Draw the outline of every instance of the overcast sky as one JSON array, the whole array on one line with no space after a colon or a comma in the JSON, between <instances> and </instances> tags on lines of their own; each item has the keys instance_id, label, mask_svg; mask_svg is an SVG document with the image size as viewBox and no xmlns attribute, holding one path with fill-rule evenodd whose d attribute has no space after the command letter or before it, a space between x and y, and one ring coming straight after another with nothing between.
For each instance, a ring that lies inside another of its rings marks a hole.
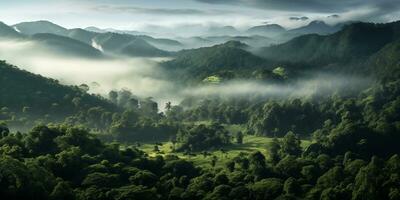
<instances>
[{"instance_id":1,"label":"overcast sky","mask_svg":"<svg viewBox=\"0 0 400 200\"><path fill-rule=\"evenodd\" d=\"M306 24L313 20L324 20L330 23L351 20L382 22L400 20L400 0L0 0L0 20L10 25L23 21L48 20L69 28L95 26L102 28L112 28L136 30L145 30L155 26L202 25L230 25L242 28L265 23L278 23L287 27L294 27Z\"/></svg>"}]
</instances>

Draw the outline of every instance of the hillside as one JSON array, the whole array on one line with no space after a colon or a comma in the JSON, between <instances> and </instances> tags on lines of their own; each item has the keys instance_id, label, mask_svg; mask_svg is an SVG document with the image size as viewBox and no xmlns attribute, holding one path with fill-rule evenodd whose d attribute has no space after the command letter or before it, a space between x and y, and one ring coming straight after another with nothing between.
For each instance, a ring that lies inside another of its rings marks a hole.
<instances>
[{"instance_id":1,"label":"hillside","mask_svg":"<svg viewBox=\"0 0 400 200\"><path fill-rule=\"evenodd\" d=\"M307 63L315 65L326 65L334 63L344 63L357 60L362 60L370 56L378 51L397 37L398 39L400 22L394 22L396 23L384 24L357 23L346 26L343 30L327 36L323 36L314 34L301 36L294 39L286 43L261 49L257 54L265 58L280 61L294 63Z\"/></svg>"},{"instance_id":2,"label":"hillside","mask_svg":"<svg viewBox=\"0 0 400 200\"><path fill-rule=\"evenodd\" d=\"M67 36L73 39L83 42L87 44L91 44L93 39L97 34L97 33L84 30L85 29L72 29L68 30Z\"/></svg>"},{"instance_id":3,"label":"hillside","mask_svg":"<svg viewBox=\"0 0 400 200\"><path fill-rule=\"evenodd\" d=\"M323 21L313 21L308 24L309 25L289 30L291 31L287 31L291 34L301 34L299 35L308 34L312 34L314 33L322 35L331 34L336 32L340 30L341 26L340 25L336 26L331 26L327 24Z\"/></svg>"},{"instance_id":4,"label":"hillside","mask_svg":"<svg viewBox=\"0 0 400 200\"><path fill-rule=\"evenodd\" d=\"M170 54L165 51L159 49L151 45L142 39L136 37L131 35L126 34L110 33L103 33L105 34L100 34L96 36L93 40L99 45L107 52L126 55L131 56L166 56Z\"/></svg>"},{"instance_id":5,"label":"hillside","mask_svg":"<svg viewBox=\"0 0 400 200\"><path fill-rule=\"evenodd\" d=\"M22 38L22 35L16 31L16 30L11 27L7 25L2 22L0 22L0 38L10 39L11 38Z\"/></svg>"},{"instance_id":6,"label":"hillside","mask_svg":"<svg viewBox=\"0 0 400 200\"><path fill-rule=\"evenodd\" d=\"M246 33L251 34L261 35L272 36L276 36L276 35L284 33L287 30L281 26L277 24L267 24L269 25L265 25L257 26L253 27L247 30Z\"/></svg>"},{"instance_id":7,"label":"hillside","mask_svg":"<svg viewBox=\"0 0 400 200\"><path fill-rule=\"evenodd\" d=\"M63 119L68 116L93 107L101 107L111 111L116 109L115 106L101 98L87 94L86 92L75 86L68 86L62 85L56 80L50 79L25 71L1 61L0 64L0 108L6 108L11 111L17 113L27 113L31 116L43 117L46 115L50 115L55 120L59 118Z\"/></svg>"},{"instance_id":8,"label":"hillside","mask_svg":"<svg viewBox=\"0 0 400 200\"><path fill-rule=\"evenodd\" d=\"M0 28L0 31L7 28L7 34L20 34L13 29L19 30L21 34L36 37L32 35L40 34L42 38L45 34L49 34L67 37L78 41L69 40L75 47L78 43L77 41L85 43L90 46L94 46L92 41L99 42L95 45L106 46L103 49L109 53L120 53L122 52L129 56L149 56L147 57L156 56L165 56L170 54L164 50L173 51L182 49L182 44L176 40L150 37L145 35L133 35L120 31L107 30L99 32L96 28L91 31L93 29L68 29L48 21L36 21L32 22L23 22L9 27L6 25L2 28ZM135 42L136 38L144 41ZM134 47L135 43L139 46ZM64 49L60 50L64 52ZM114 47L107 48L111 46Z\"/></svg>"},{"instance_id":9,"label":"hillside","mask_svg":"<svg viewBox=\"0 0 400 200\"><path fill-rule=\"evenodd\" d=\"M396 41L391 43L387 45L378 52L372 56L371 57L367 62L369 67L370 73L373 73L378 75L378 77L384 81L389 80L395 80L400 77L400 40L396 40Z\"/></svg>"},{"instance_id":10,"label":"hillside","mask_svg":"<svg viewBox=\"0 0 400 200\"><path fill-rule=\"evenodd\" d=\"M40 43L44 47L56 52L61 55L72 56L86 57L95 58L99 58L103 56L101 52L93 47L87 44L80 41L76 40L70 38L52 34L44 33L39 33L41 34L36 34L32 36L31 37L32 40Z\"/></svg>"},{"instance_id":11,"label":"hillside","mask_svg":"<svg viewBox=\"0 0 400 200\"><path fill-rule=\"evenodd\" d=\"M162 65L173 74L176 73L185 75L185 79L193 78L196 80L201 80L209 76L230 71L238 74L242 71L250 71L256 69L269 67L267 61L261 58L256 56L245 50L248 46L242 43L235 41L232 41L215 46L189 50L185 50L178 52L174 60L166 62Z\"/></svg>"},{"instance_id":12,"label":"hillside","mask_svg":"<svg viewBox=\"0 0 400 200\"><path fill-rule=\"evenodd\" d=\"M32 35L40 33L48 33L60 35L65 36L67 35L67 29L51 22L41 20L43 21L24 22L13 25L12 27L14 27L18 30L23 34L30 35Z\"/></svg>"}]
</instances>

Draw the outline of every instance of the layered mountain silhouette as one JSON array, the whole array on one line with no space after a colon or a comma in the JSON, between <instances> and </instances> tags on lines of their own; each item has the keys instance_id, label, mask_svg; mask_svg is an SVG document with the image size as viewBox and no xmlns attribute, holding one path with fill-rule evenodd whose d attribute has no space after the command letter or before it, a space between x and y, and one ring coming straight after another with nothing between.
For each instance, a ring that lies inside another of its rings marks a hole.
<instances>
[{"instance_id":1,"label":"layered mountain silhouette","mask_svg":"<svg viewBox=\"0 0 400 200\"><path fill-rule=\"evenodd\" d=\"M9 38L7 39L14 38L22 38L22 36L18 31L11 27L7 25L2 22L0 22L0 38Z\"/></svg>"},{"instance_id":2,"label":"layered mountain silhouette","mask_svg":"<svg viewBox=\"0 0 400 200\"><path fill-rule=\"evenodd\" d=\"M157 56L165 56L169 55L169 52L160 49L154 46L160 46L166 49L177 49L182 45L177 41L166 39L158 39L142 35L138 36L122 33L122 31L118 33L112 32L102 32L104 31L96 32L88 31L84 29L67 29L48 21L37 21L33 22L23 22L12 26L19 31L22 35L31 36L37 34L48 34L46 35L41 35L39 39L44 40L46 36L51 37L47 39L54 42L50 43L54 45L55 35L66 37L77 41L74 41L72 46L78 46L78 41L86 44L92 47L92 51L105 51L102 53L119 54L121 53L129 56L144 56L148 57ZM87 54L89 50L86 46L83 55ZM103 43L106 39L106 47L102 47ZM83 49L81 48L76 50L78 54ZM68 48L70 48L70 44Z\"/></svg>"},{"instance_id":3,"label":"layered mountain silhouette","mask_svg":"<svg viewBox=\"0 0 400 200\"><path fill-rule=\"evenodd\" d=\"M39 34L32 35L30 38L34 41L38 42L39 44L43 44L42 46L46 48L47 48L53 52L58 52L58 53L63 55L78 56L90 57L95 58L99 58L103 56L101 51L83 42L66 37L53 34L45 33L37 33Z\"/></svg>"},{"instance_id":4,"label":"layered mountain silhouette","mask_svg":"<svg viewBox=\"0 0 400 200\"><path fill-rule=\"evenodd\" d=\"M43 21L25 22L20 23L12 26L13 27L20 31L20 33L28 35L33 35L39 33L49 33L59 35L66 36L69 30L65 28L51 22L41 20Z\"/></svg>"},{"instance_id":5,"label":"layered mountain silhouette","mask_svg":"<svg viewBox=\"0 0 400 200\"><path fill-rule=\"evenodd\" d=\"M311 63L318 65L325 65L333 63L348 62L354 60L362 60L372 55L389 43L399 38L399 29L400 25L399 21L394 23L384 24L360 23L356 23L345 26L343 30L333 34L325 36L314 34L304 35L296 38L286 43L264 48L257 53L267 59L296 63L297 62Z\"/></svg>"},{"instance_id":6,"label":"layered mountain silhouette","mask_svg":"<svg viewBox=\"0 0 400 200\"><path fill-rule=\"evenodd\" d=\"M262 35L266 35L275 36L283 33L286 32L286 29L281 26L277 24L268 24L266 25L256 26L251 28L246 31L249 34Z\"/></svg>"},{"instance_id":7,"label":"layered mountain silhouette","mask_svg":"<svg viewBox=\"0 0 400 200\"><path fill-rule=\"evenodd\" d=\"M32 29L30 29L31 33L35 34L29 35L26 33L27 29L20 30L21 27L12 27L7 25L3 23L0 23L0 39L4 40L17 39L20 41L35 42L38 48L41 48L36 50L47 50L47 52L61 56L87 57L90 58L97 58L104 57L100 51L85 43L65 36L52 33L35 33L42 31L35 31ZM40 27L43 24L52 26L59 27L51 23L41 22L39 22ZM57 32L56 29L60 30L59 28L55 28L48 32ZM29 28L33 28L33 24L28 24Z\"/></svg>"},{"instance_id":8,"label":"layered mountain silhouette","mask_svg":"<svg viewBox=\"0 0 400 200\"><path fill-rule=\"evenodd\" d=\"M286 30L278 25L267 25L250 28L247 32L251 32L255 35L247 36L211 36L184 38L177 38L182 42L172 39L159 39L144 35L135 35L112 32L95 32L82 29L66 29L53 23L42 21L16 24L12 27L0 22L0 39L16 38L29 41L34 41L55 52L66 55L90 57L101 57L105 54L112 54L136 57L156 57L173 56L173 60L163 63L169 69L186 75L201 78L208 75L225 71L238 71L269 68L273 67L271 63L292 66L304 66L315 67L334 66L338 68L345 68L354 63L366 69L376 69L379 64L388 68L398 65L396 54L399 46L400 32L400 22L396 22L384 24L362 23L340 24L332 26L320 21L315 21L301 28ZM262 34L282 32L284 34L301 35L284 43L271 46L276 41ZM208 46L202 48L185 50L172 53L157 47L163 45L167 48L173 46L181 48L187 44L191 45ZM263 47L256 51L249 51L253 47ZM234 27L223 27L230 30Z\"/></svg>"}]
</instances>

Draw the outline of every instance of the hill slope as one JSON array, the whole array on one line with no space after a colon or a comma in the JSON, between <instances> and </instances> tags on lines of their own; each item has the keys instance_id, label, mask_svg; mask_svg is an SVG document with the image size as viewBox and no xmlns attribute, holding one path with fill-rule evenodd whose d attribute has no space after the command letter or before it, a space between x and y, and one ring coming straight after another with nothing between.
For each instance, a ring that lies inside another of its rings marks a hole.
<instances>
[{"instance_id":1,"label":"hill slope","mask_svg":"<svg viewBox=\"0 0 400 200\"><path fill-rule=\"evenodd\" d=\"M323 21L312 21L307 25L299 28L293 29L288 32L291 34L302 34L300 35L307 34L313 34L313 33L322 35L334 33L340 30L341 27L339 26L331 26L327 24Z\"/></svg>"},{"instance_id":2,"label":"hill slope","mask_svg":"<svg viewBox=\"0 0 400 200\"><path fill-rule=\"evenodd\" d=\"M105 46L110 45L111 42L113 46L120 45L117 47L113 48L111 52L107 53L119 53L123 52L130 56L165 56L170 54L168 52L160 49L172 50L183 49L182 44L175 40L154 38L146 35L135 35L120 33L90 31L83 29L68 29L48 21L36 21L32 22L23 22L12 26L16 29L20 31L20 33L29 36L40 34L50 34L67 37L85 43L90 46L100 49L98 46L103 46L102 41L107 40ZM136 39L144 40L146 42L135 42ZM139 46L134 47L133 44L138 44ZM104 50L108 51L109 49L105 47ZM93 41L98 42L95 45ZM72 43L77 44L77 41Z\"/></svg>"},{"instance_id":3,"label":"hill slope","mask_svg":"<svg viewBox=\"0 0 400 200\"><path fill-rule=\"evenodd\" d=\"M229 71L233 71L235 73L239 73L242 71L248 71L260 68L264 68L268 66L268 62L265 60L246 51L247 45L235 41L231 41L224 44L190 50L185 50L178 52L174 60L166 62L163 64L165 68L175 74L181 74L187 79L193 78L197 80L201 80L209 76Z\"/></svg>"},{"instance_id":4,"label":"hill slope","mask_svg":"<svg viewBox=\"0 0 400 200\"><path fill-rule=\"evenodd\" d=\"M110 33L98 34L93 40L105 51L113 53L121 53L125 55L132 56L167 56L170 54L167 52L159 49L151 45L147 42L142 39L136 37L131 35L126 34Z\"/></svg>"},{"instance_id":5,"label":"hill slope","mask_svg":"<svg viewBox=\"0 0 400 200\"><path fill-rule=\"evenodd\" d=\"M48 33L60 35L65 36L67 35L67 29L51 22L47 21L35 21L31 22L24 22L17 24L16 24L11 27L15 27L18 30L23 34L29 35L33 35L39 33Z\"/></svg>"},{"instance_id":6,"label":"hill slope","mask_svg":"<svg viewBox=\"0 0 400 200\"><path fill-rule=\"evenodd\" d=\"M14 29L11 27L7 25L2 22L0 22L0 38L8 38L6 39L13 38L22 38L22 35Z\"/></svg>"},{"instance_id":7,"label":"hill slope","mask_svg":"<svg viewBox=\"0 0 400 200\"><path fill-rule=\"evenodd\" d=\"M295 63L301 62L319 65L325 65L335 63L343 63L367 58L378 51L384 46L392 41L399 36L400 21L395 23L383 24L357 23L346 26L343 30L331 35L323 36L314 34L301 36L283 44L261 49L257 54L265 58L279 61Z\"/></svg>"},{"instance_id":8,"label":"hill slope","mask_svg":"<svg viewBox=\"0 0 400 200\"><path fill-rule=\"evenodd\" d=\"M269 25L256 26L251 28L246 31L246 33L250 34L265 35L271 35L273 36L284 33L287 30L281 26L277 24L267 24Z\"/></svg>"},{"instance_id":9,"label":"hill slope","mask_svg":"<svg viewBox=\"0 0 400 200\"><path fill-rule=\"evenodd\" d=\"M87 44L91 44L93 39L98 33L87 31L83 29L71 29L69 30L68 31L67 36L73 39L83 42Z\"/></svg>"},{"instance_id":10,"label":"hill slope","mask_svg":"<svg viewBox=\"0 0 400 200\"><path fill-rule=\"evenodd\" d=\"M367 62L369 67L370 73L374 73L374 74L378 75L379 78L383 80L395 80L399 78L400 76L400 39L399 39L387 45L378 52L372 56L371 57Z\"/></svg>"},{"instance_id":11,"label":"hill slope","mask_svg":"<svg viewBox=\"0 0 400 200\"><path fill-rule=\"evenodd\" d=\"M73 56L80 56L97 58L102 57L102 53L98 50L87 44L70 38L52 34L44 33L39 33L41 34L36 34L32 36L31 37L32 40L40 43L44 47L48 48L52 51L56 51L58 53L62 55Z\"/></svg>"},{"instance_id":12,"label":"hill slope","mask_svg":"<svg viewBox=\"0 0 400 200\"><path fill-rule=\"evenodd\" d=\"M8 64L0 60L0 108L6 108L16 113L29 112L31 115L44 116L49 113L52 117L64 117L92 107L100 106L106 109L112 110L116 109L114 105L96 96L93 96L88 94L77 87L66 86L59 84L57 80L50 79L21 70L14 66Z\"/></svg>"}]
</instances>

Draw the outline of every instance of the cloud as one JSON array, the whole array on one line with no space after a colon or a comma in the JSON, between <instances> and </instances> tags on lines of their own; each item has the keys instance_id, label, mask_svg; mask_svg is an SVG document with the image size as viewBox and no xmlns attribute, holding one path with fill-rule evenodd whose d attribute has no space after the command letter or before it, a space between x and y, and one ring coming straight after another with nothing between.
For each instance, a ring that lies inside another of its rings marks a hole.
<instances>
[{"instance_id":1,"label":"cloud","mask_svg":"<svg viewBox=\"0 0 400 200\"><path fill-rule=\"evenodd\" d=\"M214 9L202 10L198 9L186 8L177 9L165 8L149 8L133 6L125 5L120 6L110 5L98 5L91 8L96 11L113 13L117 12L122 12L134 14L138 14L159 15L219 15L224 14L233 13L233 11Z\"/></svg>"},{"instance_id":2,"label":"cloud","mask_svg":"<svg viewBox=\"0 0 400 200\"><path fill-rule=\"evenodd\" d=\"M400 12L400 4L398 0L342 0L338 1L330 0L196 0L203 3L216 4L225 4L254 7L261 9L269 10L292 11L298 12L319 13L345 13L353 11L360 9L364 9L369 8L374 11L371 13L365 13L365 16L359 16L365 18L381 17L393 13Z\"/></svg>"},{"instance_id":3,"label":"cloud","mask_svg":"<svg viewBox=\"0 0 400 200\"><path fill-rule=\"evenodd\" d=\"M371 80L366 78L353 77L342 75L333 75L318 73L312 73L308 79L300 79L289 84L271 84L263 82L253 81L241 81L235 80L217 85L210 85L185 88L182 92L183 96L200 97L211 96L237 98L239 97L248 98L255 95L259 97L269 98L270 97L284 98L295 97L306 97L312 95L329 95L336 91L343 90L354 92L359 91L367 86Z\"/></svg>"},{"instance_id":4,"label":"cloud","mask_svg":"<svg viewBox=\"0 0 400 200\"><path fill-rule=\"evenodd\" d=\"M0 40L0 57L8 62L28 71L48 77L58 79L61 83L69 85L79 85L84 83L91 86L98 85L97 87L91 87L90 92L106 95L111 89L119 90L123 88L128 88L136 95L142 97L153 97L159 100L167 99L172 101L175 100L172 93L178 88L172 83L164 78L165 72L158 65L158 60L147 58L127 58L123 57L95 60L97 59L88 59L77 57L67 57L48 50L40 44L30 41L8 41ZM24 55L24 59L20 59L20 55Z\"/></svg>"},{"instance_id":5,"label":"cloud","mask_svg":"<svg viewBox=\"0 0 400 200\"><path fill-rule=\"evenodd\" d=\"M316 73L310 74L307 79L301 79L293 81L287 84L275 84L262 82L251 80L234 80L215 85L191 85L179 84L169 78L165 69L158 65L160 60L137 58L132 58L118 57L100 60L66 57L48 51L35 42L25 41L0 41L0 57L8 62L28 71L56 79L65 84L79 85L84 83L90 86L90 92L105 95L111 90L129 89L135 96L142 97L153 97L159 104L161 109L164 103L171 101L174 105L177 104L187 97L193 97L199 99L207 97L242 98L250 99L254 97L268 98L272 97L285 99L291 97L306 97L312 95L329 95L338 90L353 91L357 92L364 87L368 85L369 80L365 78L350 77L343 75L336 76ZM24 59L20 59L20 55L24 55Z\"/></svg>"},{"instance_id":6,"label":"cloud","mask_svg":"<svg viewBox=\"0 0 400 200\"><path fill-rule=\"evenodd\" d=\"M305 16L301 17L290 17L289 20L296 21L304 21L309 20L309 18Z\"/></svg>"},{"instance_id":7,"label":"cloud","mask_svg":"<svg viewBox=\"0 0 400 200\"><path fill-rule=\"evenodd\" d=\"M327 18L340 18L340 15L336 14L331 15L327 16Z\"/></svg>"}]
</instances>

